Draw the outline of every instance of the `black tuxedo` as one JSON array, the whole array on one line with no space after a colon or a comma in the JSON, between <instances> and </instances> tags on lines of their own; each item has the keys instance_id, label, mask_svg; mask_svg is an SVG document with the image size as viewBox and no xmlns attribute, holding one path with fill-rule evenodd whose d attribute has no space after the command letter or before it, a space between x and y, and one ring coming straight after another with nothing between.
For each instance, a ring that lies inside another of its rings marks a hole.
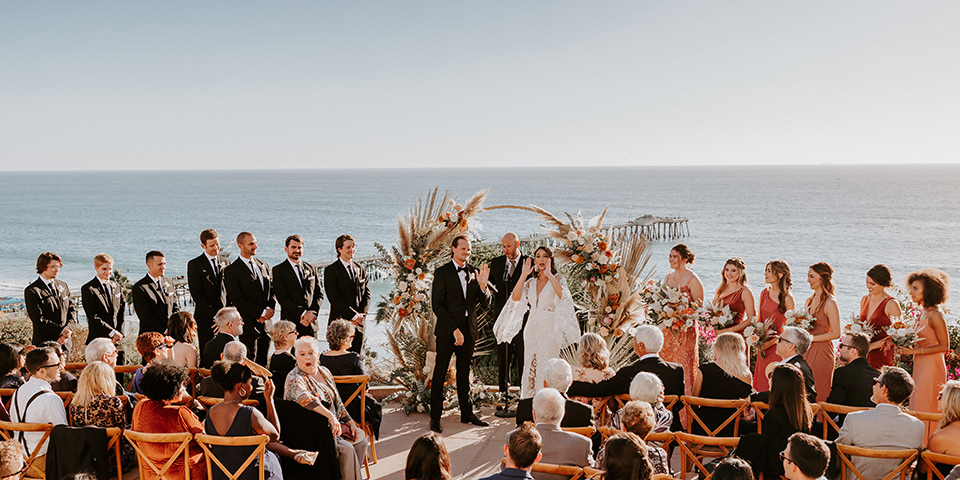
<instances>
[{"instance_id":1,"label":"black tuxedo","mask_svg":"<svg viewBox=\"0 0 960 480\"><path fill-rule=\"evenodd\" d=\"M456 353L457 359L456 366L457 388L462 421L475 416L469 398L469 375L477 333L477 306L488 304L488 298L482 291L476 279L477 271L474 267L466 265L467 286L465 295L455 262L451 261L435 270L432 288L432 306L436 319L435 331L436 341L436 363L433 374L431 394L431 419L439 421L442 412L443 386L452 355ZM463 345L456 346L453 331L459 329L464 338Z\"/></svg>"},{"instance_id":2,"label":"black tuxedo","mask_svg":"<svg viewBox=\"0 0 960 480\"><path fill-rule=\"evenodd\" d=\"M328 323L336 319L352 320L358 314L365 314L369 306L371 296L369 288L367 274L362 265L351 263L353 271L353 279L339 258L324 268L324 286L330 306L330 311ZM362 354L363 332L357 329L350 351Z\"/></svg>"},{"instance_id":3,"label":"black tuxedo","mask_svg":"<svg viewBox=\"0 0 960 480\"><path fill-rule=\"evenodd\" d=\"M139 333L152 332L166 333L169 317L180 310L176 300L175 290L171 281L166 276L159 279L162 286L162 292L148 274L133 286L132 292L135 312L139 321Z\"/></svg>"},{"instance_id":4,"label":"black tuxedo","mask_svg":"<svg viewBox=\"0 0 960 480\"><path fill-rule=\"evenodd\" d=\"M490 281L495 286L496 290L492 295L493 301L492 318L497 319L499 315L513 291L521 276L523 262L530 257L519 255L514 268L513 275L509 275L509 264L506 256L502 255L490 260ZM523 344L523 327L520 331L510 342L499 343L497 347L499 374L499 387L501 392L506 392L509 384L520 385L520 374L524 357Z\"/></svg>"},{"instance_id":5,"label":"black tuxedo","mask_svg":"<svg viewBox=\"0 0 960 480\"><path fill-rule=\"evenodd\" d=\"M86 343L88 344L96 338L111 338L112 330L123 334L123 326L125 310L125 303L120 286L112 280L108 281L112 297L108 298L102 288L100 279L95 277L82 286L81 291L82 306L89 325L89 331ZM123 363L118 360L118 365Z\"/></svg>"},{"instance_id":6,"label":"black tuxedo","mask_svg":"<svg viewBox=\"0 0 960 480\"><path fill-rule=\"evenodd\" d=\"M212 367L215 362L220 360L225 346L228 343L235 340L233 336L223 333L218 333L213 339L204 344L198 364L199 367L208 369Z\"/></svg>"},{"instance_id":7,"label":"black tuxedo","mask_svg":"<svg viewBox=\"0 0 960 480\"><path fill-rule=\"evenodd\" d=\"M253 272L244 260L240 258L229 265L224 271L224 282L229 302L238 310L244 322L244 330L239 339L248 347L247 357L261 365L266 365L270 339L265 332L263 323L258 321L266 308L275 309L275 298L273 290L273 283L270 269L266 263L256 258L251 260L259 271L263 281Z\"/></svg>"},{"instance_id":8,"label":"black tuxedo","mask_svg":"<svg viewBox=\"0 0 960 480\"><path fill-rule=\"evenodd\" d=\"M813 375L812 370L802 355L795 355L785 362L797 366L803 374L808 400L811 404L816 402L816 395ZM753 401L769 402L769 391L765 392L758 392L750 396Z\"/></svg>"},{"instance_id":9,"label":"black tuxedo","mask_svg":"<svg viewBox=\"0 0 960 480\"><path fill-rule=\"evenodd\" d=\"M317 321L306 327L300 323L302 314L306 311L312 311L318 315L323 296L319 283L318 268L301 260L300 265L303 277L302 282L289 260L285 260L273 267L273 274L275 297L280 306L280 319L294 322L299 336L307 335L317 337Z\"/></svg>"},{"instance_id":10,"label":"black tuxedo","mask_svg":"<svg viewBox=\"0 0 960 480\"><path fill-rule=\"evenodd\" d=\"M76 304L71 300L70 291L66 283L57 279L53 280L57 293L52 292L45 284L40 277L24 289L24 301L28 314L33 326L32 344L37 345L45 341L58 340L65 327L76 318Z\"/></svg>"},{"instance_id":11,"label":"black tuxedo","mask_svg":"<svg viewBox=\"0 0 960 480\"><path fill-rule=\"evenodd\" d=\"M567 398L566 394L562 394L565 398L565 405L564 414L560 425L563 428L590 427L595 427L595 420L593 408L591 406L581 402ZM516 425L520 426L526 421L534 421L533 415L532 404L533 398L520 399L517 406Z\"/></svg>"},{"instance_id":12,"label":"black tuxedo","mask_svg":"<svg viewBox=\"0 0 960 480\"><path fill-rule=\"evenodd\" d=\"M881 374L878 370L872 367L866 359L861 357L854 360L848 364L834 370L832 388L826 402L835 404L862 407L875 407L872 397L874 380Z\"/></svg>"},{"instance_id":13,"label":"black tuxedo","mask_svg":"<svg viewBox=\"0 0 960 480\"><path fill-rule=\"evenodd\" d=\"M219 268L219 272L215 271L206 254L202 253L197 257L190 260L187 265L187 276L189 289L195 305L194 316L197 323L199 345L204 345L213 338L213 317L222 308L228 306L226 291L223 280L223 272L229 264L226 260L219 256L215 258Z\"/></svg>"},{"instance_id":14,"label":"black tuxedo","mask_svg":"<svg viewBox=\"0 0 960 480\"><path fill-rule=\"evenodd\" d=\"M614 377L595 383L575 381L568 390L567 394L571 396L600 397L629 393L630 385L637 373L648 372L655 374L660 378L664 386L664 395L684 395L684 374L682 365L665 361L658 356L651 356L621 367ZM670 430L677 431L682 429L679 419L678 411L679 401L674 410L674 420Z\"/></svg>"}]
</instances>

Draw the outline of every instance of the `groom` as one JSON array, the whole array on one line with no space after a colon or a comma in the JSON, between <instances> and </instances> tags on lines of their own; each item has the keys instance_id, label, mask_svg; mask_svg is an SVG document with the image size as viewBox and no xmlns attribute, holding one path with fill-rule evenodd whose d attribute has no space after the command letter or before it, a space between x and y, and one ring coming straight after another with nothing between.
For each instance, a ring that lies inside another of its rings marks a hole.
<instances>
[{"instance_id":1,"label":"groom","mask_svg":"<svg viewBox=\"0 0 960 480\"><path fill-rule=\"evenodd\" d=\"M443 409L443 388L452 354L457 355L456 368L457 390L462 422L480 426L488 426L487 422L480 420L473 411L469 398L470 384L470 369L477 333L477 307L488 303L487 292L488 268L485 264L478 269L466 264L472 248L470 242L464 235L454 237L451 246L452 261L435 270L432 288L432 306L436 319L435 333L436 339L436 361L433 373L431 396L431 416L430 429L438 433L442 432L440 420Z\"/></svg>"}]
</instances>

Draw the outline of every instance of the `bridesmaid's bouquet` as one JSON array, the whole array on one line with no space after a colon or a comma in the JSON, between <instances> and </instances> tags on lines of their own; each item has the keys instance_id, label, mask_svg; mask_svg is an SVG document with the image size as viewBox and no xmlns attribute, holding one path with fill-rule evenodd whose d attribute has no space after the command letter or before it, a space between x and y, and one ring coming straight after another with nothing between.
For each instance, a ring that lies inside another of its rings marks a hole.
<instances>
[{"instance_id":1,"label":"bridesmaid's bouquet","mask_svg":"<svg viewBox=\"0 0 960 480\"><path fill-rule=\"evenodd\" d=\"M762 347L763 344L775 336L774 322L773 318L769 318L761 322L757 320L752 321L749 326L744 329L743 334L748 347L757 347L760 358L764 358L766 355Z\"/></svg>"},{"instance_id":2,"label":"bridesmaid's bouquet","mask_svg":"<svg viewBox=\"0 0 960 480\"><path fill-rule=\"evenodd\" d=\"M727 305L720 305L708 304L699 311L699 312L703 320L717 330L723 329L733 325L736 315Z\"/></svg>"},{"instance_id":3,"label":"bridesmaid's bouquet","mask_svg":"<svg viewBox=\"0 0 960 480\"><path fill-rule=\"evenodd\" d=\"M886 332L889 336L890 341L895 345L899 347L912 347L919 337L916 329L916 325L911 322L906 322L897 317L891 317L891 325L887 327Z\"/></svg>"},{"instance_id":4,"label":"bridesmaid's bouquet","mask_svg":"<svg viewBox=\"0 0 960 480\"><path fill-rule=\"evenodd\" d=\"M872 340L877 333L877 329L872 324L862 321L859 314L855 312L851 314L851 323L844 326L845 333L861 332L868 336L868 338Z\"/></svg>"},{"instance_id":5,"label":"bridesmaid's bouquet","mask_svg":"<svg viewBox=\"0 0 960 480\"><path fill-rule=\"evenodd\" d=\"M809 313L805 307L798 307L792 310L789 310L784 313L785 318L784 327L790 326L797 327L808 331L812 330L816 320L813 315Z\"/></svg>"},{"instance_id":6,"label":"bridesmaid's bouquet","mask_svg":"<svg viewBox=\"0 0 960 480\"><path fill-rule=\"evenodd\" d=\"M679 333L685 333L689 328L694 327L699 316L699 303L691 299L689 295L679 290L662 284L658 282L651 281L644 285L641 297L647 305L647 315L649 322L664 330L669 329Z\"/></svg>"}]
</instances>

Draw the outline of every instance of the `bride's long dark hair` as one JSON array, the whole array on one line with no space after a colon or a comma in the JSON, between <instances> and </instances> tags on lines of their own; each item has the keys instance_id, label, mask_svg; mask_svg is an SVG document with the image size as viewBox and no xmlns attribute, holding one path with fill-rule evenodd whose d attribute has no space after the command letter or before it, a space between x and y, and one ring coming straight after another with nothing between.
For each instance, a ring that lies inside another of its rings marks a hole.
<instances>
[{"instance_id":1,"label":"bride's long dark hair","mask_svg":"<svg viewBox=\"0 0 960 480\"><path fill-rule=\"evenodd\" d=\"M534 265L536 265L536 255L540 250L544 251L547 256L551 260L550 265L552 274L557 274L556 263L552 250L548 247L544 246L539 246L534 252L532 256ZM535 268L534 272L532 273L532 277L537 278L539 275L539 270Z\"/></svg>"}]
</instances>

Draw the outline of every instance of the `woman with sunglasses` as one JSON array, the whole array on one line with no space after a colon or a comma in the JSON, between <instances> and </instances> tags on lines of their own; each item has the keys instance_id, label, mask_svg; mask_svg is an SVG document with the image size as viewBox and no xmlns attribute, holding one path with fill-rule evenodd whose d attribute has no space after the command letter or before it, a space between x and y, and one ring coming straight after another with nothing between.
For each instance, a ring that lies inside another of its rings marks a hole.
<instances>
[{"instance_id":1,"label":"woman with sunglasses","mask_svg":"<svg viewBox=\"0 0 960 480\"><path fill-rule=\"evenodd\" d=\"M130 391L134 393L144 394L141 388L141 384L145 371L153 365L159 362L173 358L173 352L165 337L161 334L157 332L145 332L137 337L136 342L136 347L142 358L145 365L136 371L133 380L131 384Z\"/></svg>"}]
</instances>

